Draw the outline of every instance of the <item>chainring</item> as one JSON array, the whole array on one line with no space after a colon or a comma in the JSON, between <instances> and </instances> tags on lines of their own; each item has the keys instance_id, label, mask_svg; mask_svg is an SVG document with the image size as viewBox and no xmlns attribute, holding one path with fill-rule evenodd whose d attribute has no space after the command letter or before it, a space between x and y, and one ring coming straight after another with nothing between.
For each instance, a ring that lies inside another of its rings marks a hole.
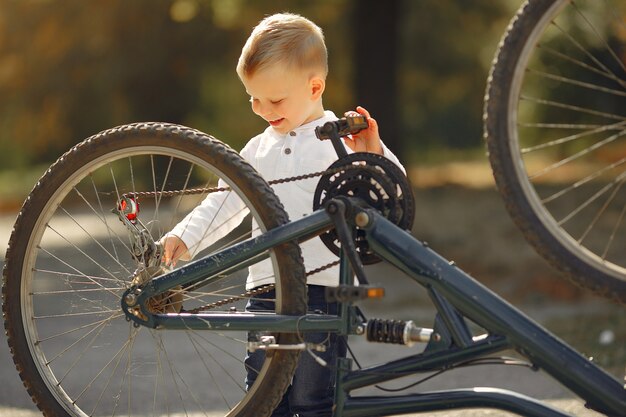
<instances>
[{"instance_id":1,"label":"chainring","mask_svg":"<svg viewBox=\"0 0 626 417\"><path fill-rule=\"evenodd\" d=\"M360 152L347 155L334 162L320 179L314 194L313 209L317 210L323 207L326 202L333 198L341 196L359 198L378 211L387 219L404 230L408 230L412 228L415 212L415 204L412 189L407 178L400 168L388 159L383 156L371 153ZM372 264L381 261L370 249L365 238L365 232L357 228L354 237L356 247L363 264ZM341 246L335 230L331 230L320 235L321 240L334 254L339 255Z\"/></svg>"}]
</instances>

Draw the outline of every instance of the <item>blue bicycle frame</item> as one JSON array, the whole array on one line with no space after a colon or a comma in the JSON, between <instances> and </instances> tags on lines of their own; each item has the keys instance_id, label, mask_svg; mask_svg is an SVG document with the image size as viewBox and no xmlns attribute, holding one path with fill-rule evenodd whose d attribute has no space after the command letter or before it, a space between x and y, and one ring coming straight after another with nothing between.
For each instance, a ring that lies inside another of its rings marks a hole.
<instances>
[{"instance_id":1,"label":"blue bicycle frame","mask_svg":"<svg viewBox=\"0 0 626 417\"><path fill-rule=\"evenodd\" d=\"M626 416L626 391L621 383L487 288L405 231L399 228L372 209L360 207L346 199L335 203L351 206L344 211L351 215L345 220L354 227L356 216L371 250L384 260L405 273L427 289L438 311L440 322L424 351L395 361L364 369L354 370L350 359L339 359L334 417L363 417L471 407L494 407L523 415L540 417L568 415L535 399L511 391L492 388L476 388L391 396L350 396L353 390L411 374L439 370L506 349L514 349L583 399L588 407L610 416ZM152 314L142 307L142 316L131 313L134 306L143 306L148 298L177 286L196 282L207 277L218 280L219 273L236 265L246 267L246 261L257 257L270 248L285 242L312 238L334 226L331 217L325 210L319 210L306 217L292 222L198 260L149 282L137 298L130 288L122 298L122 307L127 316L138 324L159 329L187 329L265 331L281 333L306 332L335 332L343 335L356 334L362 324L351 302L342 303L339 314L307 316L263 315L246 312L218 314ZM347 256L341 255L340 284L354 286L353 270ZM473 337L466 324L465 317L487 330L487 335Z\"/></svg>"}]
</instances>

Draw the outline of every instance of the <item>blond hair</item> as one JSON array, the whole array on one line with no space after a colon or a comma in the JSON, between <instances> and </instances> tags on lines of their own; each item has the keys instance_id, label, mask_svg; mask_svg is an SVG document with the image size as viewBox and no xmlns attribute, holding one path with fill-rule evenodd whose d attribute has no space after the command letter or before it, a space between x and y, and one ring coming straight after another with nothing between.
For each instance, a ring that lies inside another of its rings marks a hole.
<instances>
[{"instance_id":1,"label":"blond hair","mask_svg":"<svg viewBox=\"0 0 626 417\"><path fill-rule=\"evenodd\" d=\"M314 23L299 15L288 13L281 13L265 17L254 29L243 47L237 66L237 72L240 78L252 76L255 72L274 64L282 64L291 69L321 71L321 75L325 77L328 71L327 56L327 51L322 30Z\"/></svg>"}]
</instances>

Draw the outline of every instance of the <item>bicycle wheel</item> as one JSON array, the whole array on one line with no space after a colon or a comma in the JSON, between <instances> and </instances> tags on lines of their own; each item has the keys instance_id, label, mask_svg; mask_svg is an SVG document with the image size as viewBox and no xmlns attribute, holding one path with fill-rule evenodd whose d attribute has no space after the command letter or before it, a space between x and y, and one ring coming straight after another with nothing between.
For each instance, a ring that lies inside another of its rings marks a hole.
<instances>
[{"instance_id":1,"label":"bicycle wheel","mask_svg":"<svg viewBox=\"0 0 626 417\"><path fill-rule=\"evenodd\" d=\"M626 178L626 68L625 64L626 26L626 3L619 1L529 0L521 7L502 40L489 77L484 113L485 135L496 184L511 215L529 242L546 258L574 282L614 301L626 303Z\"/></svg>"},{"instance_id":2,"label":"bicycle wheel","mask_svg":"<svg viewBox=\"0 0 626 417\"><path fill-rule=\"evenodd\" d=\"M109 130L89 138L65 154L45 173L24 203L11 236L5 262L3 288L5 323L11 352L20 375L33 400L47 416L121 415L187 415L198 411L206 415L251 416L269 415L290 381L299 354L294 351L276 351L268 357L249 391L244 385L247 333L181 330L170 331L136 327L126 320L120 306L120 296L130 285L139 262L131 254L133 247L127 228L112 211L126 192L139 196L139 218L156 241L205 198L206 194L164 193L173 190L206 189L225 183L230 187L227 198L241 199L244 209L262 232L288 222L287 214L267 183L235 152L212 137L184 127L165 124L134 124ZM275 276L277 313L300 315L306 311L306 286L300 250L295 242L269 250ZM232 269L215 284L198 283L183 290L182 306L187 311L245 292L246 271ZM240 301L206 311L243 311L246 300L245 294ZM215 244L224 246L251 233L248 229L240 236L228 235ZM297 336L280 334L279 341L292 344Z\"/></svg>"}]
</instances>

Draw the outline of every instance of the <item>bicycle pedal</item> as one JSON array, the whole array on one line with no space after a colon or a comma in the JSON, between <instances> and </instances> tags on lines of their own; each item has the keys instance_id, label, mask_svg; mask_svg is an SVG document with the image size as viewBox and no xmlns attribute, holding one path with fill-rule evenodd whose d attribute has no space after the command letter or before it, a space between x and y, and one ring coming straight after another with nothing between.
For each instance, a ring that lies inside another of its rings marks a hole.
<instances>
[{"instance_id":1,"label":"bicycle pedal","mask_svg":"<svg viewBox=\"0 0 626 417\"><path fill-rule=\"evenodd\" d=\"M325 291L325 295L327 302L351 302L368 299L377 298L384 298L384 288L381 287L365 286L340 285L336 287L326 287Z\"/></svg>"},{"instance_id":2,"label":"bicycle pedal","mask_svg":"<svg viewBox=\"0 0 626 417\"><path fill-rule=\"evenodd\" d=\"M307 350L321 352L325 352L327 347L323 344L307 343L303 342L294 344L281 344L276 342L275 336L271 335L264 335L253 341L248 341L248 350L252 352L256 350Z\"/></svg>"}]
</instances>

